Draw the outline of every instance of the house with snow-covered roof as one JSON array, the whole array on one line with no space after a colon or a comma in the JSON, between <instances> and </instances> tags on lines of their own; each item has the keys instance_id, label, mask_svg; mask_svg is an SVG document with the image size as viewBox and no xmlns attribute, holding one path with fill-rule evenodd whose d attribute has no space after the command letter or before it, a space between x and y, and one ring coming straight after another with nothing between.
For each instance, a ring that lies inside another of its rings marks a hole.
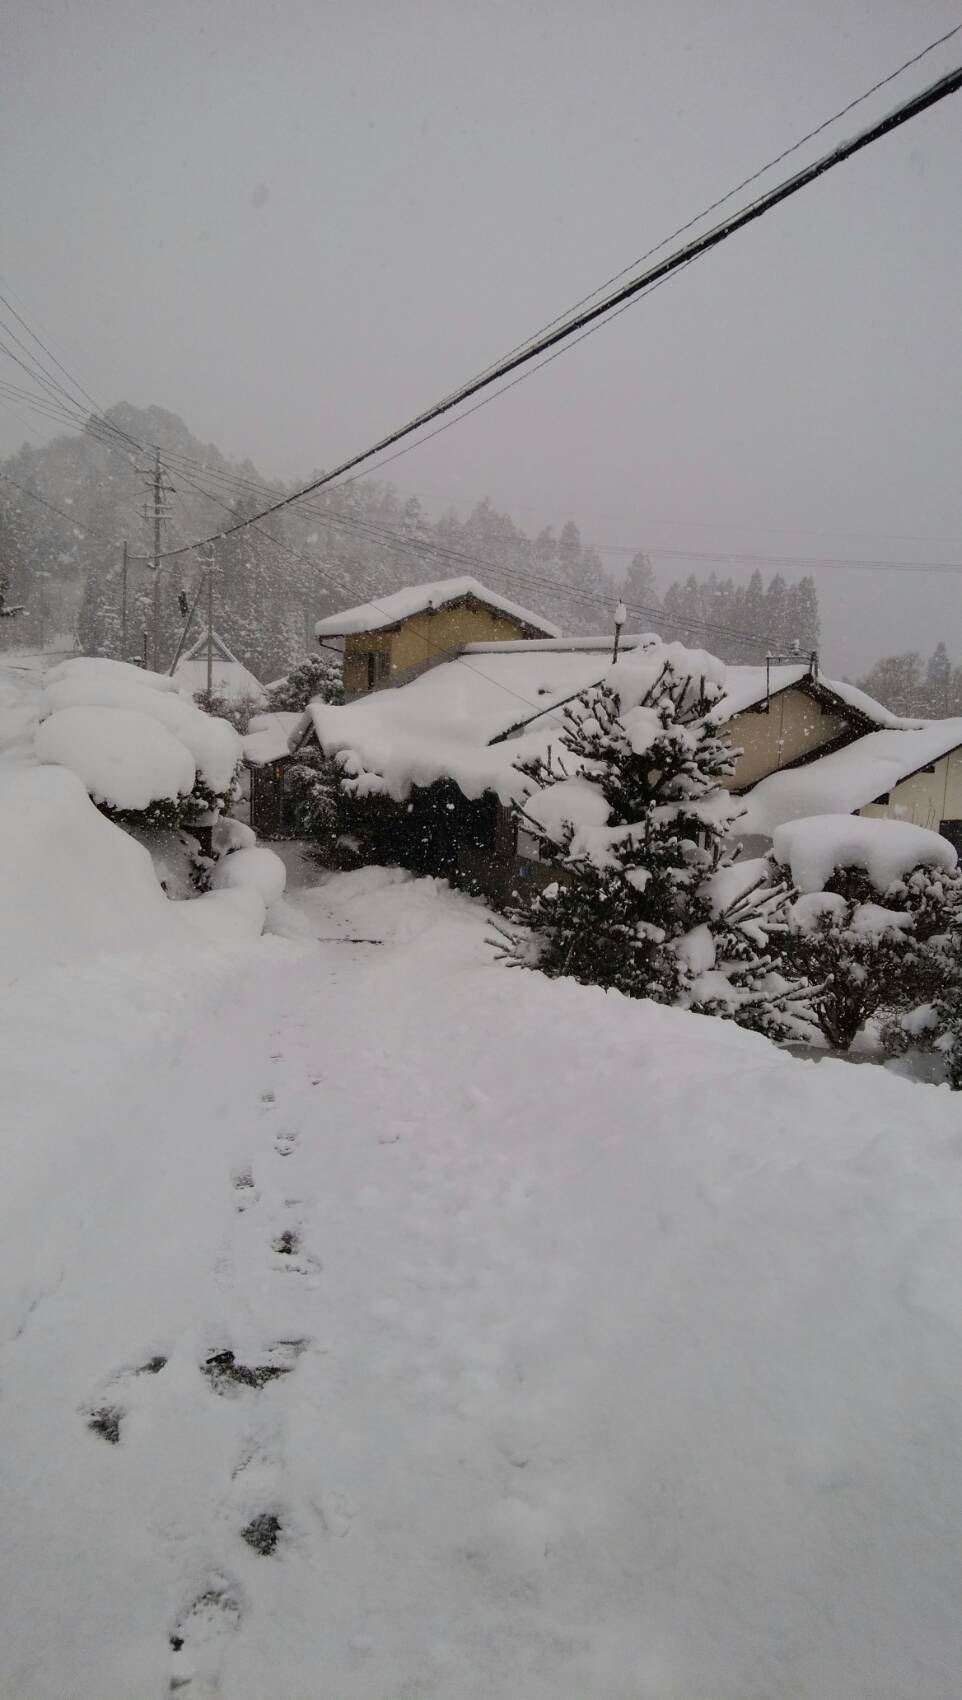
<instances>
[{"instance_id":1,"label":"house with snow-covered roof","mask_svg":"<svg viewBox=\"0 0 962 1700\"><path fill-rule=\"evenodd\" d=\"M853 743L820 756L810 764L788 771L776 772L761 780L744 799L746 812L741 825L744 837L766 842L788 822L817 815L852 814L904 821L939 833L962 852L962 717L914 723L891 716L893 726L870 732Z\"/></svg>"},{"instance_id":2,"label":"house with snow-covered roof","mask_svg":"<svg viewBox=\"0 0 962 1700\"><path fill-rule=\"evenodd\" d=\"M348 700L368 692L407 683L423 671L454 655L471 642L557 637L559 628L468 576L411 587L327 617L316 623L315 634L321 647L343 651L343 685Z\"/></svg>"},{"instance_id":3,"label":"house with snow-covered roof","mask_svg":"<svg viewBox=\"0 0 962 1700\"><path fill-rule=\"evenodd\" d=\"M352 808L371 856L463 880L497 897L538 874L536 843L517 829L512 806L524 792L517 763L543 753L559 735L567 703L607 679L617 687L619 669L649 659L655 668L674 651L723 687L712 718L729 727L734 748L741 751L731 788L741 793L767 774L814 759L820 752L838 748L893 719L870 699L820 678L813 663L726 668L712 656L665 645L652 633L621 637L619 662L613 666L611 639L559 637L466 643L455 653L422 665L412 679L390 691L362 691L343 706L312 702L291 736L292 752L313 746L336 762L351 781Z\"/></svg>"}]
</instances>

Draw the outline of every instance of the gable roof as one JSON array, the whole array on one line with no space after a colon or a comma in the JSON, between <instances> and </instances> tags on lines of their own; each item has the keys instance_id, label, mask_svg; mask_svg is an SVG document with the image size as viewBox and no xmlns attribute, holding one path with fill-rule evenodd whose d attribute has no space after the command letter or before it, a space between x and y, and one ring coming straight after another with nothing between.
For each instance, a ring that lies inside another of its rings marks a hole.
<instances>
[{"instance_id":1,"label":"gable roof","mask_svg":"<svg viewBox=\"0 0 962 1700\"><path fill-rule=\"evenodd\" d=\"M771 836L777 827L795 819L822 814L848 814L868 805L903 781L962 745L962 717L921 723L904 723L899 727L873 732L836 751L816 758L804 766L782 770L763 779L742 799L746 811L739 823L740 833Z\"/></svg>"},{"instance_id":2,"label":"gable roof","mask_svg":"<svg viewBox=\"0 0 962 1700\"><path fill-rule=\"evenodd\" d=\"M414 615L471 599L495 611L511 616L534 635L558 637L561 631L557 626L506 598L489 590L476 579L468 576L413 586L329 616L315 623L315 635L319 638L351 635L385 630Z\"/></svg>"},{"instance_id":3,"label":"gable roof","mask_svg":"<svg viewBox=\"0 0 962 1700\"><path fill-rule=\"evenodd\" d=\"M712 718L720 724L761 705L768 699L793 688L800 688L827 705L832 697L849 711L849 717L866 730L875 727L911 727L919 724L898 717L868 696L847 683L813 674L808 662L767 668L763 665L731 665L726 668L724 697L712 709Z\"/></svg>"},{"instance_id":4,"label":"gable roof","mask_svg":"<svg viewBox=\"0 0 962 1700\"><path fill-rule=\"evenodd\" d=\"M260 682L233 653L214 629L211 634L214 655L213 682L215 693L230 700L252 697L261 698L264 693ZM194 694L207 689L207 652L208 630L204 627L199 638L184 652L173 674L179 686Z\"/></svg>"}]
</instances>

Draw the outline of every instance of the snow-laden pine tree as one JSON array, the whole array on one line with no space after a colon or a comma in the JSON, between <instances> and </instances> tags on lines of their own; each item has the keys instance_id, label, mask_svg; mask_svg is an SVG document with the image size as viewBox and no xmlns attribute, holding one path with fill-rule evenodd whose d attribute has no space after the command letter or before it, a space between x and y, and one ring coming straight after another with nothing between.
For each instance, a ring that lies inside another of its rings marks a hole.
<instances>
[{"instance_id":1,"label":"snow-laden pine tree","mask_svg":"<svg viewBox=\"0 0 962 1700\"><path fill-rule=\"evenodd\" d=\"M539 840L541 860L557 873L553 882L512 907L497 946L508 959L560 976L728 1018L778 1037L798 1033L806 1014L806 986L786 970L779 946L779 928L793 892L764 861L739 863L730 835L740 810L722 783L734 773L734 751L712 721L711 710L721 693L714 660L673 646L660 660L625 660L613 668L608 680L566 708L556 748L518 765L531 787L517 812L520 825Z\"/></svg>"}]
</instances>

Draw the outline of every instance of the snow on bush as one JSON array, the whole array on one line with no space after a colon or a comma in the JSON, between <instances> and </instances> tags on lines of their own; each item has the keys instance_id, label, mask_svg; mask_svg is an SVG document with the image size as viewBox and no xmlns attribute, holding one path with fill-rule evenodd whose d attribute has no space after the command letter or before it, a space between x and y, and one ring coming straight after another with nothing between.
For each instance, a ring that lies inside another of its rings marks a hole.
<instances>
[{"instance_id":1,"label":"snow on bush","mask_svg":"<svg viewBox=\"0 0 962 1700\"><path fill-rule=\"evenodd\" d=\"M233 851L219 859L212 876L211 885L214 892L229 890L251 889L259 895L265 906L269 907L283 896L286 885L286 870L284 862L276 853L265 847L255 846Z\"/></svg>"},{"instance_id":2,"label":"snow on bush","mask_svg":"<svg viewBox=\"0 0 962 1700\"><path fill-rule=\"evenodd\" d=\"M216 797L228 792L241 757L241 739L226 720L207 715L191 701L175 693L142 683L138 669L117 663L100 663L88 668L74 664L69 675L49 682L41 700L41 715L80 706L128 709L154 718L184 744L193 757L199 782ZM125 669L119 675L106 670L113 666Z\"/></svg>"},{"instance_id":3,"label":"snow on bush","mask_svg":"<svg viewBox=\"0 0 962 1700\"><path fill-rule=\"evenodd\" d=\"M80 778L94 802L110 811L123 814L151 810L153 805L166 805L174 816L187 807L196 777L193 757L184 744L149 716L127 708L79 707L58 710L41 723L36 736L36 752L41 763L62 765Z\"/></svg>"},{"instance_id":4,"label":"snow on bush","mask_svg":"<svg viewBox=\"0 0 962 1700\"><path fill-rule=\"evenodd\" d=\"M938 996L943 980L938 952L928 942L952 924L961 900L956 850L941 836L908 823L883 819L828 815L804 818L776 829L772 858L788 870L802 893L789 911L788 955L815 988L813 1002L819 1027L831 1047L847 1050L872 1018L882 1021L884 1031L896 1035L901 1015Z\"/></svg>"},{"instance_id":5,"label":"snow on bush","mask_svg":"<svg viewBox=\"0 0 962 1700\"><path fill-rule=\"evenodd\" d=\"M876 891L881 893L919 867L936 867L954 871L959 858L953 846L939 834L903 821L844 815L820 815L789 822L775 829L773 844L775 860L788 868L800 893L823 891L836 869L862 868Z\"/></svg>"},{"instance_id":6,"label":"snow on bush","mask_svg":"<svg viewBox=\"0 0 962 1700\"><path fill-rule=\"evenodd\" d=\"M212 829L212 848L216 857L225 856L233 851L254 847L257 841L255 832L243 822L227 817L222 817L216 821Z\"/></svg>"},{"instance_id":7,"label":"snow on bush","mask_svg":"<svg viewBox=\"0 0 962 1700\"><path fill-rule=\"evenodd\" d=\"M514 963L540 967L543 972L735 1020L775 1037L797 1036L807 1011L807 988L787 970L777 940L791 892L770 862L737 870L730 834L740 811L723 784L735 771L731 745L714 727L710 711L719 699L724 668L712 658L674 646L667 655L629 660L612 668L608 681L567 705L556 748L515 764L529 782L528 801L516 810L518 826L540 843L540 859L557 877L517 900L495 946Z\"/></svg>"}]
</instances>

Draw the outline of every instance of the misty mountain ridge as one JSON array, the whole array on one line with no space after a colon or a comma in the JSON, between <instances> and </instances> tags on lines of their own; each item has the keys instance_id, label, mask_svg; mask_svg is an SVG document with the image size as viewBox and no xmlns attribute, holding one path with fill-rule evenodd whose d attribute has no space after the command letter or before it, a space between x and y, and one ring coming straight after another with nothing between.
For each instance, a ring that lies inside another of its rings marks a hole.
<instances>
[{"instance_id":1,"label":"misty mountain ridge","mask_svg":"<svg viewBox=\"0 0 962 1700\"><path fill-rule=\"evenodd\" d=\"M276 678L313 646L313 621L339 607L389 594L407 584L471 574L576 634L607 633L619 595L629 604L629 624L712 650L730 661L759 660L767 647L819 647L818 602L811 578L789 585L777 572L765 585L757 572L745 586L713 574L660 586L641 545L621 582L610 573L573 521L529 535L485 498L463 519L451 508L432 521L416 497L403 497L389 481L365 478L323 490L215 546L214 625L243 662L261 679ZM161 461L161 552L171 550L244 519L295 487L263 477L249 459L238 463L195 436L179 416L158 406L139 408L122 401L75 434L58 436L40 449L25 444L0 470L43 503L0 480L0 566L11 602L27 604L28 613L3 634L5 642L42 642L52 631L73 632L83 653L140 656L146 636L148 659L166 668L183 629L177 593L193 595L204 567L190 551L174 556L161 567L158 627L154 626L152 569L141 559L152 552L155 446ZM121 541L130 551L124 640Z\"/></svg>"}]
</instances>

